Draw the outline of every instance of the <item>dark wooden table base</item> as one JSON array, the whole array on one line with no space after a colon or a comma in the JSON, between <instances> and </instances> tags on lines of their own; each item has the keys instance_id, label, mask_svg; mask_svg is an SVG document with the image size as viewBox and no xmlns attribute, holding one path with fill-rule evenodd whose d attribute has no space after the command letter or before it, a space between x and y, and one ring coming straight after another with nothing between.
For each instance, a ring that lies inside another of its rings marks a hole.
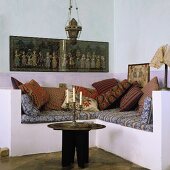
<instances>
[{"instance_id":1,"label":"dark wooden table base","mask_svg":"<svg viewBox=\"0 0 170 170\"><path fill-rule=\"evenodd\" d=\"M63 130L62 133L62 165L63 167L70 166L73 162L74 164L75 149L77 154L77 159L78 165L79 167L84 168L84 165L89 162L89 130Z\"/></svg>"}]
</instances>

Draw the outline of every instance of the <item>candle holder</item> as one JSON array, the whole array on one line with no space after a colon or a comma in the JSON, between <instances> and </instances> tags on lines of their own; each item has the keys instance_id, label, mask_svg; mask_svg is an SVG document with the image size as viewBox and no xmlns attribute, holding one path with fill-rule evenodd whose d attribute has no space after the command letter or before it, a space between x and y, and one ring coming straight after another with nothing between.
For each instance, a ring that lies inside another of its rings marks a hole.
<instances>
[{"instance_id":1,"label":"candle holder","mask_svg":"<svg viewBox=\"0 0 170 170\"><path fill-rule=\"evenodd\" d=\"M76 106L76 102L71 102L71 106L72 106L74 107L70 107L70 103L66 103L66 110L68 111L72 111L73 113L73 120L72 121L75 126L76 123L76 116L77 112L80 113L81 112L83 107L81 106L83 105L79 105L78 109Z\"/></svg>"}]
</instances>

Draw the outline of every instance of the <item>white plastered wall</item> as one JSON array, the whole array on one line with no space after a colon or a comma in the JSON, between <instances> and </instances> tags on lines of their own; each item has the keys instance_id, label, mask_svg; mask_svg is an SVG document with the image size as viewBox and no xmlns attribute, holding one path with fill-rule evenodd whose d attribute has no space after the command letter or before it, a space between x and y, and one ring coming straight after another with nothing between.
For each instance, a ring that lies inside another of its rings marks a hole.
<instances>
[{"instance_id":1,"label":"white plastered wall","mask_svg":"<svg viewBox=\"0 0 170 170\"><path fill-rule=\"evenodd\" d=\"M27 36L34 37L51 38L66 39L65 28L66 22L68 18L68 14L69 0L6 0L0 0L0 56L0 72L9 72L9 35ZM114 23L113 10L114 0L107 0L107 4L105 0L77 0L79 11L80 20L82 24L83 29L80 38L81 40L98 41L102 41L109 42L109 52L110 56L113 56L113 37ZM113 69L113 64L112 57L110 59L110 73ZM75 14L75 8L73 8L73 13L72 17L77 17Z\"/></svg>"}]
</instances>

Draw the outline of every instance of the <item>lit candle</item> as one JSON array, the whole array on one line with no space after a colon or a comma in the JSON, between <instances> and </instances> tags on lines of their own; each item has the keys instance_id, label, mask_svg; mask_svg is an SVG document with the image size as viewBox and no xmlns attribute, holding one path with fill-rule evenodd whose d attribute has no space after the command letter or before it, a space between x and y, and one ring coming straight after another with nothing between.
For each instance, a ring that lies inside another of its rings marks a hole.
<instances>
[{"instance_id":1,"label":"lit candle","mask_svg":"<svg viewBox=\"0 0 170 170\"><path fill-rule=\"evenodd\" d=\"M66 93L66 103L69 103L69 92L67 88Z\"/></svg>"},{"instance_id":2,"label":"lit candle","mask_svg":"<svg viewBox=\"0 0 170 170\"><path fill-rule=\"evenodd\" d=\"M73 87L73 102L75 102L75 87Z\"/></svg>"},{"instance_id":3,"label":"lit candle","mask_svg":"<svg viewBox=\"0 0 170 170\"><path fill-rule=\"evenodd\" d=\"M82 105L82 91L80 91L80 105Z\"/></svg>"}]
</instances>

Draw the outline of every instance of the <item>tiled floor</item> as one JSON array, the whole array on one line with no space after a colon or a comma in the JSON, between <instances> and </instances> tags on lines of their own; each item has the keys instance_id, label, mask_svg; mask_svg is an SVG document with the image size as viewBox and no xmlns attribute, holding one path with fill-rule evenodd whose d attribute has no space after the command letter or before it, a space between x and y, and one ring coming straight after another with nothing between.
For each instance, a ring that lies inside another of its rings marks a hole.
<instances>
[{"instance_id":1,"label":"tiled floor","mask_svg":"<svg viewBox=\"0 0 170 170\"><path fill-rule=\"evenodd\" d=\"M71 166L73 167L62 168L61 163L61 152L56 152L58 153L43 154L31 155L19 157L7 158L1 158L0 163L0 170L76 170L80 169L77 165L76 160L75 163ZM88 165L83 169L85 170L146 170L146 169L132 163L112 154L105 151L101 149L95 148L91 148L93 149L90 149L89 157L90 161Z\"/></svg>"}]
</instances>

